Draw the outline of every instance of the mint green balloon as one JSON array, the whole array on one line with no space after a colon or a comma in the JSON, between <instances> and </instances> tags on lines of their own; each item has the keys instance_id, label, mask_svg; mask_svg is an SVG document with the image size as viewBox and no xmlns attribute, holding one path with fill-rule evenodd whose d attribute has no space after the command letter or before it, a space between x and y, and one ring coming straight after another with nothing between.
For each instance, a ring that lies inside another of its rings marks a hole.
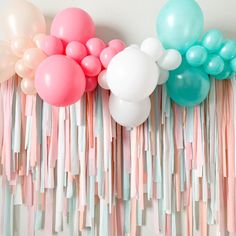
<instances>
[{"instance_id":1,"label":"mint green balloon","mask_svg":"<svg viewBox=\"0 0 236 236\"><path fill-rule=\"evenodd\" d=\"M186 53L186 59L187 61L191 66L198 67L204 64L207 58L207 52L205 48L199 45L195 45L197 46L192 46L191 49L190 47Z\"/></svg>"},{"instance_id":2,"label":"mint green balloon","mask_svg":"<svg viewBox=\"0 0 236 236\"><path fill-rule=\"evenodd\" d=\"M173 101L182 106L191 107L201 103L208 95L210 88L210 80L208 76L204 71L204 70L199 67L193 67L189 65L184 61L181 66L176 70L170 72L169 78L166 84L167 88L167 92Z\"/></svg>"},{"instance_id":3,"label":"mint green balloon","mask_svg":"<svg viewBox=\"0 0 236 236\"><path fill-rule=\"evenodd\" d=\"M223 35L219 30L213 29L205 33L202 39L202 44L209 52L214 53L212 52L216 52L221 48L223 41Z\"/></svg>"},{"instance_id":4,"label":"mint green balloon","mask_svg":"<svg viewBox=\"0 0 236 236\"><path fill-rule=\"evenodd\" d=\"M209 54L207 59L204 65L204 70L205 68L206 73L214 76L219 74L223 71L224 67L224 62L222 58L218 55L214 54Z\"/></svg>"},{"instance_id":5,"label":"mint green balloon","mask_svg":"<svg viewBox=\"0 0 236 236\"><path fill-rule=\"evenodd\" d=\"M236 57L234 58L230 61L230 65L233 72L236 73Z\"/></svg>"},{"instance_id":6,"label":"mint green balloon","mask_svg":"<svg viewBox=\"0 0 236 236\"><path fill-rule=\"evenodd\" d=\"M225 60L229 60L233 59L236 55L236 42L232 40L227 40L223 45L221 49L220 50L219 55Z\"/></svg>"},{"instance_id":7,"label":"mint green balloon","mask_svg":"<svg viewBox=\"0 0 236 236\"><path fill-rule=\"evenodd\" d=\"M230 78L231 74L232 74L232 70L231 70L229 62L225 61L224 63L224 67L223 71L219 74L213 77L218 80L222 80Z\"/></svg>"},{"instance_id":8,"label":"mint green balloon","mask_svg":"<svg viewBox=\"0 0 236 236\"><path fill-rule=\"evenodd\" d=\"M182 55L193 45L197 42L203 30L203 14L201 9L195 0L169 0L160 11L157 21L157 33L159 38L163 44L165 48L169 49L172 48L178 50Z\"/></svg>"}]
</instances>

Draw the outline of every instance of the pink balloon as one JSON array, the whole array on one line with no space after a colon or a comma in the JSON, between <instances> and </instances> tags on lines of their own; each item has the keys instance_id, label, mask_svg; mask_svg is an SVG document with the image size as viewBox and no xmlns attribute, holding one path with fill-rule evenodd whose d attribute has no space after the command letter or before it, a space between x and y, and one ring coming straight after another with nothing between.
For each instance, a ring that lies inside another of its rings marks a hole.
<instances>
[{"instance_id":1,"label":"pink balloon","mask_svg":"<svg viewBox=\"0 0 236 236\"><path fill-rule=\"evenodd\" d=\"M51 26L51 35L55 36L60 39L64 41L66 44L73 41L80 41L80 42L85 44L90 38L94 37L95 33L95 26L93 21L89 14L83 10L78 8L68 8L58 13L54 19Z\"/></svg>"},{"instance_id":2,"label":"pink balloon","mask_svg":"<svg viewBox=\"0 0 236 236\"><path fill-rule=\"evenodd\" d=\"M35 82L35 86L38 93L40 97L48 103L52 105L59 106L66 106L72 104L76 102L81 98L85 91L86 81L85 76L80 66L72 59L66 56L60 55L54 55L44 60L39 66L36 72Z\"/></svg>"},{"instance_id":3,"label":"pink balloon","mask_svg":"<svg viewBox=\"0 0 236 236\"><path fill-rule=\"evenodd\" d=\"M126 45L122 40L118 39L113 39L115 40L111 40L108 44L108 46L113 48L116 49L117 52L120 52L125 49Z\"/></svg>"},{"instance_id":4,"label":"pink balloon","mask_svg":"<svg viewBox=\"0 0 236 236\"><path fill-rule=\"evenodd\" d=\"M87 56L87 52L86 48L83 44L79 42L74 41L72 42L71 42L67 45L66 50L66 55L70 57L78 62L80 62L83 58Z\"/></svg>"},{"instance_id":5,"label":"pink balloon","mask_svg":"<svg viewBox=\"0 0 236 236\"><path fill-rule=\"evenodd\" d=\"M86 56L81 62L81 66L86 76L92 77L96 76L100 73L101 69L102 69L100 60L96 57L91 55L90 56Z\"/></svg>"},{"instance_id":6,"label":"pink balloon","mask_svg":"<svg viewBox=\"0 0 236 236\"><path fill-rule=\"evenodd\" d=\"M107 68L109 63L110 63L111 60L117 53L116 49L115 49L111 47L109 47L105 48L101 53L100 56L100 60L102 64L105 67L103 68Z\"/></svg>"},{"instance_id":7,"label":"pink balloon","mask_svg":"<svg viewBox=\"0 0 236 236\"><path fill-rule=\"evenodd\" d=\"M87 77L86 80L86 87L85 91L87 92L91 92L95 90L98 84L97 77Z\"/></svg>"},{"instance_id":8,"label":"pink balloon","mask_svg":"<svg viewBox=\"0 0 236 236\"><path fill-rule=\"evenodd\" d=\"M49 55L47 56L62 54L64 53L64 49L62 41L54 36L49 35L44 38L42 42L41 48L45 54Z\"/></svg>"},{"instance_id":9,"label":"pink balloon","mask_svg":"<svg viewBox=\"0 0 236 236\"><path fill-rule=\"evenodd\" d=\"M106 46L106 45L103 40L102 40L98 38L92 38L88 40L86 44L87 49L89 54L95 56L99 57L99 56L102 51Z\"/></svg>"}]
</instances>

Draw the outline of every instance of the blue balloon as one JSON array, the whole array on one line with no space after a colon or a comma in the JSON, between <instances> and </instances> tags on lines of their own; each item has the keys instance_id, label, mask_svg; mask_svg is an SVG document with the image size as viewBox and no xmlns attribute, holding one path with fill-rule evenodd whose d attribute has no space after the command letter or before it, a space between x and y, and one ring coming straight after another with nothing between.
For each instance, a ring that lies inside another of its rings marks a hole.
<instances>
[{"instance_id":1,"label":"blue balloon","mask_svg":"<svg viewBox=\"0 0 236 236\"><path fill-rule=\"evenodd\" d=\"M230 78L230 77L232 73L232 69L231 71L230 65L226 60L224 63L224 67L223 71L219 74L215 76L215 79L220 80L222 80Z\"/></svg>"},{"instance_id":2,"label":"blue balloon","mask_svg":"<svg viewBox=\"0 0 236 236\"><path fill-rule=\"evenodd\" d=\"M214 76L219 74L223 71L224 67L224 62L222 58L218 55L214 54L209 54L207 60L204 65L204 70L205 68L206 73Z\"/></svg>"},{"instance_id":3,"label":"blue balloon","mask_svg":"<svg viewBox=\"0 0 236 236\"><path fill-rule=\"evenodd\" d=\"M187 62L183 62L179 68L175 70L170 72L169 78L166 84L167 88L167 92L171 99L175 101L178 105L184 106L191 107L201 103L208 95L210 88L210 81L209 76L205 73L203 69L199 67L193 67L187 64Z\"/></svg>"},{"instance_id":4,"label":"blue balloon","mask_svg":"<svg viewBox=\"0 0 236 236\"><path fill-rule=\"evenodd\" d=\"M169 0L167 3L161 10L157 20L157 33L159 37L165 48L169 49L172 48L178 50L183 55L187 50L189 48L197 42L203 30L203 14L201 9L195 0Z\"/></svg>"},{"instance_id":5,"label":"blue balloon","mask_svg":"<svg viewBox=\"0 0 236 236\"><path fill-rule=\"evenodd\" d=\"M202 39L202 44L208 51L212 53L217 51L221 48L223 41L223 35L219 30L213 29L204 34L204 35Z\"/></svg>"},{"instance_id":6,"label":"blue balloon","mask_svg":"<svg viewBox=\"0 0 236 236\"><path fill-rule=\"evenodd\" d=\"M186 59L187 61L191 66L198 67L204 64L207 58L207 52L205 48L199 45L195 45L197 46L191 46L193 47L189 48L186 54Z\"/></svg>"},{"instance_id":7,"label":"blue balloon","mask_svg":"<svg viewBox=\"0 0 236 236\"><path fill-rule=\"evenodd\" d=\"M225 60L229 60L233 59L236 55L236 42L232 40L227 40L223 45L221 49L220 50L219 55Z\"/></svg>"},{"instance_id":8,"label":"blue balloon","mask_svg":"<svg viewBox=\"0 0 236 236\"><path fill-rule=\"evenodd\" d=\"M230 61L230 66L233 72L236 73L236 57L234 58Z\"/></svg>"}]
</instances>

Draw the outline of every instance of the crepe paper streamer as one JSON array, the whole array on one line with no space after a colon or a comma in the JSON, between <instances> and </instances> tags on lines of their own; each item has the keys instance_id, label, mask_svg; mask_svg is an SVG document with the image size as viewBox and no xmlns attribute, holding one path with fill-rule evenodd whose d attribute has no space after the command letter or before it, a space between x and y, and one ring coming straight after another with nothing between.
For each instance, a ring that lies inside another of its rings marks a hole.
<instances>
[{"instance_id":1,"label":"crepe paper streamer","mask_svg":"<svg viewBox=\"0 0 236 236\"><path fill-rule=\"evenodd\" d=\"M129 130L116 124L109 115L108 108L109 92L100 89L85 96L77 103L65 108L57 108L49 106L38 97L24 95L20 92L18 80L14 78L0 85L0 111L2 115L0 122L1 185L2 185L0 230L2 235L12 235L16 224L15 220L17 212L24 204L28 210L28 234L32 235L39 230L43 230L48 235L63 231L68 223L70 235L77 235L80 231L92 236L96 231L101 235L135 235L137 231L136 227L145 224L144 218L147 207L147 200L153 204L153 227L157 234L174 235L181 230L192 236L197 229L201 235L207 235L210 225L216 224L220 233L236 233L235 197L236 155L235 148L236 117L236 80L219 81L213 80L209 96L205 102L194 108L182 108L172 103L166 93L165 86L157 88L151 98L152 108L151 114L147 122L136 128ZM180 229L179 222L184 225L186 229Z\"/></svg>"}]
</instances>

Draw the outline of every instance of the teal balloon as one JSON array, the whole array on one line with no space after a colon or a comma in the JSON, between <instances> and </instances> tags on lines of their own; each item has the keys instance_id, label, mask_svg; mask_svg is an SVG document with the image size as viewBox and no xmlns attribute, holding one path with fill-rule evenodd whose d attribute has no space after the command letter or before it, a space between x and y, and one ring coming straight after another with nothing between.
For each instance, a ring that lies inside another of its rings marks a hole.
<instances>
[{"instance_id":1,"label":"teal balloon","mask_svg":"<svg viewBox=\"0 0 236 236\"><path fill-rule=\"evenodd\" d=\"M219 55L225 60L229 60L233 59L236 55L236 42L232 40L227 40L223 45L219 52Z\"/></svg>"},{"instance_id":2,"label":"teal balloon","mask_svg":"<svg viewBox=\"0 0 236 236\"><path fill-rule=\"evenodd\" d=\"M230 61L230 66L233 72L236 73L236 57L234 58Z\"/></svg>"},{"instance_id":3,"label":"teal balloon","mask_svg":"<svg viewBox=\"0 0 236 236\"><path fill-rule=\"evenodd\" d=\"M224 63L224 67L223 71L219 74L215 76L215 79L220 80L222 80L230 78L230 77L232 73L232 72L229 62L225 61Z\"/></svg>"},{"instance_id":4,"label":"teal balloon","mask_svg":"<svg viewBox=\"0 0 236 236\"><path fill-rule=\"evenodd\" d=\"M222 58L218 55L214 54L209 54L207 59L204 65L205 72L208 74L215 76L219 74L223 71L224 67L224 62Z\"/></svg>"},{"instance_id":5,"label":"teal balloon","mask_svg":"<svg viewBox=\"0 0 236 236\"><path fill-rule=\"evenodd\" d=\"M203 47L199 45L195 45L197 46L191 46L193 47L189 48L186 54L186 59L187 61L191 66L198 67L202 65L206 62L207 56L207 50Z\"/></svg>"},{"instance_id":6,"label":"teal balloon","mask_svg":"<svg viewBox=\"0 0 236 236\"><path fill-rule=\"evenodd\" d=\"M204 34L204 35L202 39L202 44L208 51L212 53L217 51L221 48L223 41L223 35L219 30L213 29Z\"/></svg>"},{"instance_id":7,"label":"teal balloon","mask_svg":"<svg viewBox=\"0 0 236 236\"><path fill-rule=\"evenodd\" d=\"M171 99L181 106L191 107L201 103L208 95L210 88L210 81L209 76L205 73L203 69L199 67L193 67L189 65L184 61L179 68L175 70L170 72L169 78L166 84L167 92Z\"/></svg>"},{"instance_id":8,"label":"teal balloon","mask_svg":"<svg viewBox=\"0 0 236 236\"><path fill-rule=\"evenodd\" d=\"M169 0L164 6L161 10L157 19L157 33L160 40L163 44L165 48L170 49L170 48L178 50L183 55L187 50L189 48L197 42L203 30L203 15L202 11L200 7L195 0Z\"/></svg>"}]
</instances>

